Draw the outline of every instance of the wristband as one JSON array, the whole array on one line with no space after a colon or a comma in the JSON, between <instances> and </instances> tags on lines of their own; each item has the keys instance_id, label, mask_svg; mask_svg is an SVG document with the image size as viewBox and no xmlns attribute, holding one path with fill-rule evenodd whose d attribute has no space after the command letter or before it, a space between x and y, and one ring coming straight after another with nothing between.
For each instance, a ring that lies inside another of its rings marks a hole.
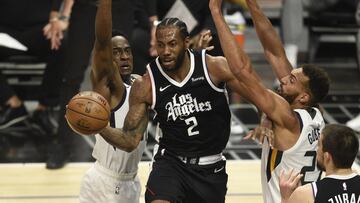
<instances>
[{"instance_id":1,"label":"wristband","mask_svg":"<svg viewBox=\"0 0 360 203\"><path fill-rule=\"evenodd\" d=\"M66 22L70 20L70 17L69 16L61 15L58 19L62 21L65 21Z\"/></svg>"}]
</instances>

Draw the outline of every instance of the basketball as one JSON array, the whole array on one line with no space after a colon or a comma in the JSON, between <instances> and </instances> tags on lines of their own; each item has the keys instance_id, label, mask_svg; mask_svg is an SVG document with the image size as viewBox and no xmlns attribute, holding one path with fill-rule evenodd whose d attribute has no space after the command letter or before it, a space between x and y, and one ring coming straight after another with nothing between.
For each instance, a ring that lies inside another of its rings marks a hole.
<instances>
[{"instance_id":1,"label":"basketball","mask_svg":"<svg viewBox=\"0 0 360 203\"><path fill-rule=\"evenodd\" d=\"M66 108L66 112L65 116L68 123L72 130L79 134L84 135L93 135L100 132L104 128L108 125L109 120L110 116L110 107L106 99L101 95L95 92L91 91L84 91L75 95L69 102Z\"/></svg>"}]
</instances>

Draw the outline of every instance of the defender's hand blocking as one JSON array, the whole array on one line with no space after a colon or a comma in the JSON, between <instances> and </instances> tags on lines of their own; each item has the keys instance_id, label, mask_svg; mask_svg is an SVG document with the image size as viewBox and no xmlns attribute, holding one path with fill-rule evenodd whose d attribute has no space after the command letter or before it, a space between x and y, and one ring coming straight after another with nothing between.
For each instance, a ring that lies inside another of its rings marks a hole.
<instances>
[{"instance_id":1,"label":"defender's hand blocking","mask_svg":"<svg viewBox=\"0 0 360 203\"><path fill-rule=\"evenodd\" d=\"M211 34L211 31L209 30L207 30L202 32L198 35L200 35L198 41L196 42L196 46L193 48L198 49L207 49L205 50L210 51L214 49L214 46L210 46L210 43L213 38Z\"/></svg>"},{"instance_id":2,"label":"defender's hand blocking","mask_svg":"<svg viewBox=\"0 0 360 203\"><path fill-rule=\"evenodd\" d=\"M72 130L79 134L84 135L93 135L98 133L105 128L108 124L110 116L110 107L106 99L101 95L95 92L91 91L85 91L79 93L72 98L69 102L66 108L66 112L65 117L68 123Z\"/></svg>"},{"instance_id":3,"label":"defender's hand blocking","mask_svg":"<svg viewBox=\"0 0 360 203\"><path fill-rule=\"evenodd\" d=\"M247 135L244 138L245 140L251 138L254 140L258 140L259 144L262 144L264 141L265 137L266 137L271 148L273 148L274 144L274 134L272 130L272 124L271 120L267 119L267 117L263 117L259 126L258 126L253 130L249 131Z\"/></svg>"},{"instance_id":4,"label":"defender's hand blocking","mask_svg":"<svg viewBox=\"0 0 360 203\"><path fill-rule=\"evenodd\" d=\"M282 200L286 200L289 199L289 198L295 189L300 186L301 182L300 179L301 179L303 175L298 172L294 172L293 168L289 173L290 174L285 174L285 170L281 170L279 180L279 184L281 196Z\"/></svg>"}]
</instances>

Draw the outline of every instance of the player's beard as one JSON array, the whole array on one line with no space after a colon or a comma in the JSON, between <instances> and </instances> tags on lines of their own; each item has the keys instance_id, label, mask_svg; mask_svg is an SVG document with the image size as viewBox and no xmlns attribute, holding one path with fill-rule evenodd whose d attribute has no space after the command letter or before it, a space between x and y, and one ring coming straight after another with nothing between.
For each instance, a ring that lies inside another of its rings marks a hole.
<instances>
[{"instance_id":1,"label":"player's beard","mask_svg":"<svg viewBox=\"0 0 360 203\"><path fill-rule=\"evenodd\" d=\"M292 104L294 101L296 97L295 95L284 95L283 98L290 104Z\"/></svg>"},{"instance_id":2,"label":"player's beard","mask_svg":"<svg viewBox=\"0 0 360 203\"><path fill-rule=\"evenodd\" d=\"M182 49L183 50L178 53L181 53L177 56L175 66L173 68L169 69L166 70L169 71L174 72L178 70L179 70L184 61L186 50Z\"/></svg>"},{"instance_id":3,"label":"player's beard","mask_svg":"<svg viewBox=\"0 0 360 203\"><path fill-rule=\"evenodd\" d=\"M282 92L278 92L280 95L281 96L290 104L292 104L294 101L297 95L289 95L285 94Z\"/></svg>"},{"instance_id":4,"label":"player's beard","mask_svg":"<svg viewBox=\"0 0 360 203\"><path fill-rule=\"evenodd\" d=\"M173 70L177 70L180 69L180 68L184 61L186 50L182 50L177 58L175 66Z\"/></svg>"}]
</instances>

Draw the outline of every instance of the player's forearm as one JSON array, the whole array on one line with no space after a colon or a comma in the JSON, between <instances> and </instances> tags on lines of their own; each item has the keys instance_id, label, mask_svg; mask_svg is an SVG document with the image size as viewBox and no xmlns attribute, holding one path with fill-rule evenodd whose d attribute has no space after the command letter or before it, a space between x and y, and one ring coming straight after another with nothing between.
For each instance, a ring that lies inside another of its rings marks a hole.
<instances>
[{"instance_id":1,"label":"player's forearm","mask_svg":"<svg viewBox=\"0 0 360 203\"><path fill-rule=\"evenodd\" d=\"M291 66L282 66L276 63L279 61L283 61L287 60L283 45L279 36L272 25L269 19L265 15L255 0L246 0L258 37L264 49L265 55L271 64L274 71L278 78L281 78L290 74L291 70Z\"/></svg>"},{"instance_id":2,"label":"player's forearm","mask_svg":"<svg viewBox=\"0 0 360 203\"><path fill-rule=\"evenodd\" d=\"M224 17L219 9L210 7L211 14L216 27L220 42L222 48L230 68L233 74L239 79L243 79L244 70L250 70L251 68L250 64L250 60L246 53L241 49L233 35L230 29L226 23Z\"/></svg>"},{"instance_id":3,"label":"player's forearm","mask_svg":"<svg viewBox=\"0 0 360 203\"><path fill-rule=\"evenodd\" d=\"M141 117L141 118L136 121L132 120L132 118L127 117L125 121L124 126L122 129L117 128L113 128L109 126L104 129L104 130L100 132L100 134L107 142L120 149L129 152L133 151L138 145L143 137L145 131L148 123L148 117L147 110Z\"/></svg>"},{"instance_id":4,"label":"player's forearm","mask_svg":"<svg viewBox=\"0 0 360 203\"><path fill-rule=\"evenodd\" d=\"M61 16L70 17L74 0L65 0L64 3L63 8L61 12Z\"/></svg>"},{"instance_id":5,"label":"player's forearm","mask_svg":"<svg viewBox=\"0 0 360 203\"><path fill-rule=\"evenodd\" d=\"M108 127L106 127L100 134L108 143L118 148L127 152L131 152L132 151L136 148L138 144L141 139L136 139L137 136L130 135L123 131L123 129Z\"/></svg>"},{"instance_id":6,"label":"player's forearm","mask_svg":"<svg viewBox=\"0 0 360 203\"><path fill-rule=\"evenodd\" d=\"M65 1L58 0L54 0L52 4L52 7L49 16L49 21L51 22L57 20L61 20L68 21L70 17L74 0L63 0Z\"/></svg>"},{"instance_id":7,"label":"player's forearm","mask_svg":"<svg viewBox=\"0 0 360 203\"><path fill-rule=\"evenodd\" d=\"M112 47L111 43L112 31L112 0L100 0L96 15L95 22L95 40L93 54L93 72L95 81L98 82L104 79L108 79L113 77L114 73L112 55Z\"/></svg>"},{"instance_id":8,"label":"player's forearm","mask_svg":"<svg viewBox=\"0 0 360 203\"><path fill-rule=\"evenodd\" d=\"M111 45L112 29L112 9L111 11L112 4L112 0L101 0L98 2L100 2L97 10L95 22L95 32L96 42L95 40L96 45L94 46L99 46L99 48L101 48L106 47Z\"/></svg>"}]
</instances>

